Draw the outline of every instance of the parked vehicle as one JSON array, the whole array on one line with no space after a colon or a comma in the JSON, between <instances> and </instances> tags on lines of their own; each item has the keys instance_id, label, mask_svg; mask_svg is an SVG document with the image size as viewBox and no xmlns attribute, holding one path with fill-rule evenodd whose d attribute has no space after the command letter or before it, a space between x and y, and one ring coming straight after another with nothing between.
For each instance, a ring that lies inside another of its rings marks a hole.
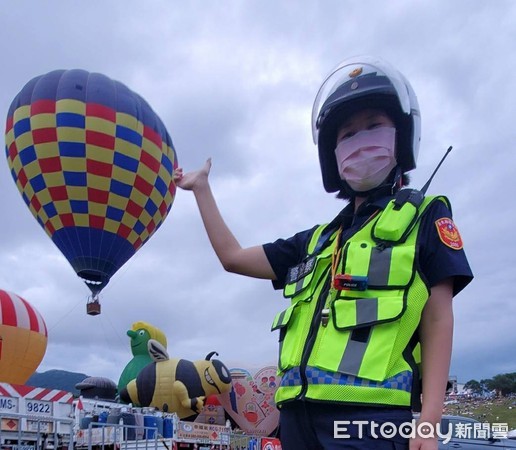
<instances>
[{"instance_id":1,"label":"parked vehicle","mask_svg":"<svg viewBox=\"0 0 516 450\"><path fill-rule=\"evenodd\" d=\"M72 411L73 393L59 390L12 384L0 382L0 443L2 449L30 450L53 449L73 449L73 429L74 421Z\"/></svg>"},{"instance_id":2,"label":"parked vehicle","mask_svg":"<svg viewBox=\"0 0 516 450\"><path fill-rule=\"evenodd\" d=\"M114 402L80 397L75 399L72 393L59 390L4 383L0 382L0 450L85 450L115 448L126 450L150 450L226 449L230 447L252 450L265 448L278 450L282 448L278 439L258 436L253 436L232 430L229 423L222 425L198 422L181 421L176 414L161 413L154 408L138 408Z\"/></svg>"}]
</instances>

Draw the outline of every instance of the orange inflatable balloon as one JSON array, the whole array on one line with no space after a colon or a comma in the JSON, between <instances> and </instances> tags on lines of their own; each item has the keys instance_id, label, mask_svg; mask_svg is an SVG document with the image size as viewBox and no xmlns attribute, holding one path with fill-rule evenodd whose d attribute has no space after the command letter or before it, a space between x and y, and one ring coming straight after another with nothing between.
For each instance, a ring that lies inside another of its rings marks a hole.
<instances>
[{"instance_id":1,"label":"orange inflatable balloon","mask_svg":"<svg viewBox=\"0 0 516 450\"><path fill-rule=\"evenodd\" d=\"M43 358L47 344L47 330L45 322L39 312L25 300L15 294L0 290L0 381L17 384L24 384L35 371Z\"/></svg>"}]
</instances>

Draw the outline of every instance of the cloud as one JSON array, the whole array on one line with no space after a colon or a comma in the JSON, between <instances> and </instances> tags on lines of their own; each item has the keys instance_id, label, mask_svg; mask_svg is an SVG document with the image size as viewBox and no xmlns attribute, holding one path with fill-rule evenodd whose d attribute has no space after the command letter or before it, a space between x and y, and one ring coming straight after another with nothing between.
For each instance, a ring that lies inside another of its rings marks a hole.
<instances>
[{"instance_id":1,"label":"cloud","mask_svg":"<svg viewBox=\"0 0 516 450\"><path fill-rule=\"evenodd\" d=\"M399 0L383 5L369 0L354 3L307 1L301 9L298 2L188 2L178 6L165 1L150 5L130 0L120 4L48 2L44 5L22 0L0 17L0 38L4 44L0 109L6 113L12 99L28 79L57 68L82 68L103 73L124 83L146 99L167 126L175 144L180 164L188 171L201 166L208 157L213 157L212 187L228 225L244 246L259 245L332 219L345 204L323 191L316 148L311 141L310 120L312 101L324 76L344 57L368 52L385 57L407 74L418 94L423 118L423 142L412 185L421 188L450 144L454 149L434 179L429 192L448 194L477 279L454 300L456 329L452 369L461 381L512 371L507 356L515 337L516 305L510 299L515 260L511 245L514 187L513 117L515 85L513 48L516 8L512 1L499 1L494 9L482 1L422 2ZM244 278L224 272L210 247L192 194L180 190L167 220L143 248L115 275L102 295L102 315L91 318L84 313L89 292L26 209L3 158L0 162L1 211L0 287L22 295L42 312L49 328L49 346L40 370L58 368L117 379L131 356L126 332L134 321L145 320L161 328L169 339L169 354L192 360L215 349L222 360L241 367L267 365L276 362L277 335L268 331L274 315L286 307L286 300L265 281Z\"/></svg>"}]
</instances>

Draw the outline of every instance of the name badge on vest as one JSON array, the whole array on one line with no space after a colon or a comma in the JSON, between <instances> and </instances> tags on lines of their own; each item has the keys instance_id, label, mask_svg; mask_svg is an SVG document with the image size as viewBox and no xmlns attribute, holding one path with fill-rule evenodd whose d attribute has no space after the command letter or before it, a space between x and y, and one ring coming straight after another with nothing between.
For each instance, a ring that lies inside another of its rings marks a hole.
<instances>
[{"instance_id":1,"label":"name badge on vest","mask_svg":"<svg viewBox=\"0 0 516 450\"><path fill-rule=\"evenodd\" d=\"M290 268L287 273L286 284L294 283L303 278L308 274L312 272L315 266L316 256L312 256L302 262L298 265Z\"/></svg>"},{"instance_id":2,"label":"name badge on vest","mask_svg":"<svg viewBox=\"0 0 516 450\"><path fill-rule=\"evenodd\" d=\"M368 284L368 276L355 276L347 274L338 274L334 276L333 284L333 288L338 290L366 291Z\"/></svg>"}]
</instances>

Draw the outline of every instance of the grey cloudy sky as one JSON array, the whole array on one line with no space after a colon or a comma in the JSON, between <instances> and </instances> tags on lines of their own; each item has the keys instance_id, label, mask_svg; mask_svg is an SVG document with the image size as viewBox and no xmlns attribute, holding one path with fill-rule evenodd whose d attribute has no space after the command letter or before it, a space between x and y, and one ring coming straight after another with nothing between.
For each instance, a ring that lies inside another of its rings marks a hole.
<instances>
[{"instance_id":1,"label":"grey cloudy sky","mask_svg":"<svg viewBox=\"0 0 516 450\"><path fill-rule=\"evenodd\" d=\"M418 167L412 176L412 186L421 188L449 144L455 147L428 190L432 194L443 193L449 197L476 279L455 300L455 339L451 373L463 382L515 371L516 305L512 286L515 278L514 208L516 69L516 4L513 0L352 1L152 1L39 1L19 0L4 8L0 16L0 43L2 50L0 108L5 118L11 100L29 79L56 69L80 68L101 73L122 82L144 97L161 117L174 141L180 165L187 171L198 168L210 155L213 159L212 186L227 223L243 246L265 243L332 219L344 205L323 190L316 149L311 140L310 117L312 103L325 74L344 58L359 54L373 54L387 59L409 78L418 96L423 118L423 134ZM49 329L49 344L39 371L58 368L117 379L131 356L126 330L138 319L149 322L166 332L171 356L198 360L214 349L229 367L257 368L276 362L277 336L269 331L275 313L286 307L286 300L265 281L245 278L224 272L209 245L191 192L179 191L167 220L152 238L112 279L102 295L102 315L95 317L86 316L85 305L89 291L25 207L2 156L0 160L0 288L20 294L41 312Z\"/></svg>"}]
</instances>

